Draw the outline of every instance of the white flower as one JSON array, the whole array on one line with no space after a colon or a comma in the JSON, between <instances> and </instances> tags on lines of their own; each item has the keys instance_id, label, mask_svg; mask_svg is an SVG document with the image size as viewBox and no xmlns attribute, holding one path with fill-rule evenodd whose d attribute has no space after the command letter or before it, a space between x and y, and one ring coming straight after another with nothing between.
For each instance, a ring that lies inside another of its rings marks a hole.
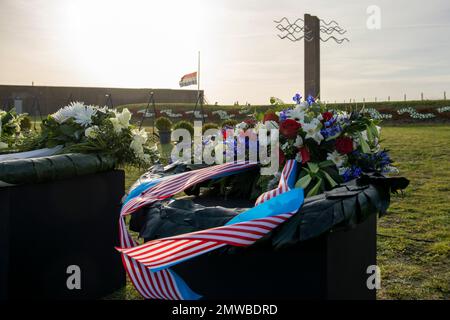
<instances>
[{"instance_id":1,"label":"white flower","mask_svg":"<svg viewBox=\"0 0 450 320\"><path fill-rule=\"evenodd\" d=\"M0 142L0 149L4 149L8 148L8 144L4 143L5 142Z\"/></svg>"},{"instance_id":2,"label":"white flower","mask_svg":"<svg viewBox=\"0 0 450 320\"><path fill-rule=\"evenodd\" d=\"M300 108L304 110L308 109L309 107L309 105L307 101L303 101L296 105L296 108Z\"/></svg>"},{"instance_id":3,"label":"white flower","mask_svg":"<svg viewBox=\"0 0 450 320\"><path fill-rule=\"evenodd\" d=\"M131 115L130 111L126 108L124 108L121 113L117 112L116 113L116 117L121 125L125 128L129 126L129 122L131 119Z\"/></svg>"},{"instance_id":4,"label":"white flower","mask_svg":"<svg viewBox=\"0 0 450 320\"><path fill-rule=\"evenodd\" d=\"M395 174L399 174L399 172L398 168L395 167L390 165L388 165L384 167L383 172L384 173Z\"/></svg>"},{"instance_id":5,"label":"white flower","mask_svg":"<svg viewBox=\"0 0 450 320\"><path fill-rule=\"evenodd\" d=\"M248 127L247 123L243 122L240 123L236 125L236 129L240 130L244 130L247 129L247 125Z\"/></svg>"},{"instance_id":6,"label":"white flower","mask_svg":"<svg viewBox=\"0 0 450 320\"><path fill-rule=\"evenodd\" d=\"M346 160L347 160L347 156L345 155L343 155L339 154L336 150L331 153L328 153L327 158L327 160L331 160L336 166L338 168L342 167Z\"/></svg>"},{"instance_id":7,"label":"white flower","mask_svg":"<svg viewBox=\"0 0 450 320\"><path fill-rule=\"evenodd\" d=\"M95 106L87 105L89 106L83 106L82 108L78 108L75 110L74 121L79 124L85 127L86 127L92 124L92 117L96 115L97 110Z\"/></svg>"},{"instance_id":8,"label":"white flower","mask_svg":"<svg viewBox=\"0 0 450 320\"><path fill-rule=\"evenodd\" d=\"M138 140L134 140L134 138L130 145L130 147L138 158L141 158L143 156L144 152L143 146L141 142Z\"/></svg>"},{"instance_id":9,"label":"white flower","mask_svg":"<svg viewBox=\"0 0 450 320\"><path fill-rule=\"evenodd\" d=\"M146 133L145 129L137 130L139 129L134 129L132 130L133 140L135 140L139 142L139 143L144 144L147 142L148 136L147 131Z\"/></svg>"},{"instance_id":10,"label":"white flower","mask_svg":"<svg viewBox=\"0 0 450 320\"><path fill-rule=\"evenodd\" d=\"M131 114L127 108L125 108L120 112L115 111L116 118L111 118L109 119L113 126L114 130L116 133L120 133L123 129L125 129L129 127L129 122L131 118Z\"/></svg>"},{"instance_id":11,"label":"white flower","mask_svg":"<svg viewBox=\"0 0 450 320\"><path fill-rule=\"evenodd\" d=\"M307 139L310 138L316 141L319 145L324 138L320 132L320 121L319 124L312 122L311 123L307 123L303 124L302 129L306 134L305 138Z\"/></svg>"},{"instance_id":12,"label":"white flower","mask_svg":"<svg viewBox=\"0 0 450 320\"><path fill-rule=\"evenodd\" d=\"M303 146L303 140L301 136L297 136L296 141L295 139L294 146L298 148L299 148Z\"/></svg>"},{"instance_id":13,"label":"white flower","mask_svg":"<svg viewBox=\"0 0 450 320\"><path fill-rule=\"evenodd\" d=\"M73 118L75 122L83 126L89 126L92 122L92 117L97 113L97 107L89 105L87 106L82 102L72 102L67 106L62 108L50 116L56 121L61 124L68 120L68 119Z\"/></svg>"},{"instance_id":14,"label":"white flower","mask_svg":"<svg viewBox=\"0 0 450 320\"><path fill-rule=\"evenodd\" d=\"M133 130L132 131L132 137L133 139L130 145L130 147L133 151L137 158L142 160L147 163L150 161L150 156L145 154L144 151L144 145L147 141L148 137L148 135L145 129L137 130L139 129L135 129Z\"/></svg>"},{"instance_id":15,"label":"white flower","mask_svg":"<svg viewBox=\"0 0 450 320\"><path fill-rule=\"evenodd\" d=\"M304 108L299 105L296 108L292 109L286 111L286 115L288 119L292 119L300 123L304 122L305 112L306 108Z\"/></svg>"},{"instance_id":16,"label":"white flower","mask_svg":"<svg viewBox=\"0 0 450 320\"><path fill-rule=\"evenodd\" d=\"M99 130L98 126L91 126L93 127L88 127L85 131L85 136L92 139L95 139L97 136L98 128Z\"/></svg>"}]
</instances>

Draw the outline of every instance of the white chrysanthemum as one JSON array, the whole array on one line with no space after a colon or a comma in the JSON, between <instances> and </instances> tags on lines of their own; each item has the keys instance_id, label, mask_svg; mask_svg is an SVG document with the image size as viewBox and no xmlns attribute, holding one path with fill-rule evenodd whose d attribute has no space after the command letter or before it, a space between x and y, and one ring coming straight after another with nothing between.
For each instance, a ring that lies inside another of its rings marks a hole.
<instances>
[{"instance_id":1,"label":"white chrysanthemum","mask_svg":"<svg viewBox=\"0 0 450 320\"><path fill-rule=\"evenodd\" d=\"M60 124L64 123L66 121L71 118L74 118L77 111L80 107L84 109L84 103L80 102L72 102L67 106L63 107L53 114L51 116L54 120Z\"/></svg>"},{"instance_id":2,"label":"white chrysanthemum","mask_svg":"<svg viewBox=\"0 0 450 320\"><path fill-rule=\"evenodd\" d=\"M345 162L346 162L347 158L347 156L346 155L342 155L338 152L336 150L331 153L328 153L327 156L327 160L331 160L336 166L338 168L342 167Z\"/></svg>"},{"instance_id":3,"label":"white chrysanthemum","mask_svg":"<svg viewBox=\"0 0 450 320\"><path fill-rule=\"evenodd\" d=\"M61 124L69 119L73 118L75 122L83 126L89 126L92 122L92 118L96 113L98 109L94 106L87 106L82 102L72 102L67 106L62 108L50 116L56 121Z\"/></svg>"},{"instance_id":4,"label":"white chrysanthemum","mask_svg":"<svg viewBox=\"0 0 450 320\"><path fill-rule=\"evenodd\" d=\"M86 127L92 124L92 119L95 115L97 111L96 107L91 105L84 106L84 105L81 107L77 107L75 110L74 121L82 126Z\"/></svg>"}]
</instances>

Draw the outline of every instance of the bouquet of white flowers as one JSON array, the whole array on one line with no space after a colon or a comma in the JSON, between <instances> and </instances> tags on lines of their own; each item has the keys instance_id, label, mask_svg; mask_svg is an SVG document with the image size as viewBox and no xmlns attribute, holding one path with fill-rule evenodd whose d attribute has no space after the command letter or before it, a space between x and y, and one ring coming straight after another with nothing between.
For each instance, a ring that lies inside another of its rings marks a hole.
<instances>
[{"instance_id":1,"label":"bouquet of white flowers","mask_svg":"<svg viewBox=\"0 0 450 320\"><path fill-rule=\"evenodd\" d=\"M131 114L127 108L121 111L90 105L86 105L81 102L73 102L67 106L48 116L41 124L41 131L28 146L27 149L48 148L63 145L62 153L70 153L74 152L85 153L97 153L108 154L114 157L118 164L129 164L139 166L146 166L154 163L158 158L156 144L151 145L148 135L144 129L140 130L130 124Z\"/></svg>"}]
</instances>

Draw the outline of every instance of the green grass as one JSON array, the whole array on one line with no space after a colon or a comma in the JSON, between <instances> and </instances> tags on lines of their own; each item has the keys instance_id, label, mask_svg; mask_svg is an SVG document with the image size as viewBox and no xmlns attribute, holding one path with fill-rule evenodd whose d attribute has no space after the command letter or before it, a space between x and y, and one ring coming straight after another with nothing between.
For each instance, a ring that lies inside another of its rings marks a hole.
<instances>
[{"instance_id":1,"label":"green grass","mask_svg":"<svg viewBox=\"0 0 450 320\"><path fill-rule=\"evenodd\" d=\"M449 299L450 270L449 265L450 231L450 126L403 126L401 127L385 127L382 132L383 146L388 148L402 175L410 179L410 184L404 195L393 196L388 215L380 219L378 225L378 264L381 268L382 288L378 293L378 299Z\"/></svg>"},{"instance_id":2,"label":"green grass","mask_svg":"<svg viewBox=\"0 0 450 320\"><path fill-rule=\"evenodd\" d=\"M383 146L389 150L402 175L410 179L411 183L403 195L393 195L388 215L378 221L378 264L381 269L381 288L378 292L378 299L449 299L450 270L449 265L450 230L450 126L389 126L382 129ZM116 299L142 299L129 282L126 287L107 298ZM127 170L127 187L133 183L141 172Z\"/></svg>"}]
</instances>

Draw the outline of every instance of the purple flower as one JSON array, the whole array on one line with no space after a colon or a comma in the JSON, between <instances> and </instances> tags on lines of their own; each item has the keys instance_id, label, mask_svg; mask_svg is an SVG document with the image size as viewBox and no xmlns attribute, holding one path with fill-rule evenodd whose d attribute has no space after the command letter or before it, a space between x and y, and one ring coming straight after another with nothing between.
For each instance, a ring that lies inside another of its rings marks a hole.
<instances>
[{"instance_id":1,"label":"purple flower","mask_svg":"<svg viewBox=\"0 0 450 320\"><path fill-rule=\"evenodd\" d=\"M306 100L309 105L310 106L315 103L315 99L310 95L309 94Z\"/></svg>"},{"instance_id":2,"label":"purple flower","mask_svg":"<svg viewBox=\"0 0 450 320\"><path fill-rule=\"evenodd\" d=\"M279 118L281 122L286 120L287 118L287 110L282 110L281 112L280 110Z\"/></svg>"},{"instance_id":3,"label":"purple flower","mask_svg":"<svg viewBox=\"0 0 450 320\"><path fill-rule=\"evenodd\" d=\"M293 102L294 101L298 104L300 104L302 96L298 93L297 92L293 98Z\"/></svg>"}]
</instances>

